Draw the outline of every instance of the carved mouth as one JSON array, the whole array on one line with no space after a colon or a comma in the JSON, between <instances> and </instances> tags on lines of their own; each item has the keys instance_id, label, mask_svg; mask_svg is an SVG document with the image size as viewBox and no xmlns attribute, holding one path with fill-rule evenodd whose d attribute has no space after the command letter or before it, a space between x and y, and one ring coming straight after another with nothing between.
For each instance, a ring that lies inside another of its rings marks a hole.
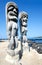
<instances>
[{"instance_id":1,"label":"carved mouth","mask_svg":"<svg viewBox=\"0 0 42 65\"><path fill-rule=\"evenodd\" d=\"M11 11L10 10L9 15L13 16L17 16L17 14L15 12Z\"/></svg>"},{"instance_id":2,"label":"carved mouth","mask_svg":"<svg viewBox=\"0 0 42 65\"><path fill-rule=\"evenodd\" d=\"M8 18L11 19L16 19L17 21L17 14L12 11L11 10L8 14Z\"/></svg>"},{"instance_id":3,"label":"carved mouth","mask_svg":"<svg viewBox=\"0 0 42 65\"><path fill-rule=\"evenodd\" d=\"M27 22L27 18L26 20L24 17L23 22Z\"/></svg>"}]
</instances>

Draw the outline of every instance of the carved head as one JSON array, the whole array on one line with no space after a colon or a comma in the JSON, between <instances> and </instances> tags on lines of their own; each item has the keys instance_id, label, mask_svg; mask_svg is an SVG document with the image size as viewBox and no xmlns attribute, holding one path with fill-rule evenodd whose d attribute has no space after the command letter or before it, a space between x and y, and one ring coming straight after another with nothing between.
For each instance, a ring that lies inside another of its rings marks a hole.
<instances>
[{"instance_id":1,"label":"carved head","mask_svg":"<svg viewBox=\"0 0 42 65\"><path fill-rule=\"evenodd\" d=\"M28 19L28 14L27 13L23 11L24 12L20 12L19 16L19 20L20 18L22 25L24 21L26 24Z\"/></svg>"},{"instance_id":2,"label":"carved head","mask_svg":"<svg viewBox=\"0 0 42 65\"><path fill-rule=\"evenodd\" d=\"M14 21L14 19L17 23L18 13L19 11L17 6L16 3L12 2L8 2L6 6L6 15L9 21L11 20Z\"/></svg>"},{"instance_id":3,"label":"carved head","mask_svg":"<svg viewBox=\"0 0 42 65\"><path fill-rule=\"evenodd\" d=\"M20 12L19 17L20 21L20 25L21 29L20 29L23 34L26 34L27 30L27 26L28 14L27 13L23 11L24 12Z\"/></svg>"}]
</instances>

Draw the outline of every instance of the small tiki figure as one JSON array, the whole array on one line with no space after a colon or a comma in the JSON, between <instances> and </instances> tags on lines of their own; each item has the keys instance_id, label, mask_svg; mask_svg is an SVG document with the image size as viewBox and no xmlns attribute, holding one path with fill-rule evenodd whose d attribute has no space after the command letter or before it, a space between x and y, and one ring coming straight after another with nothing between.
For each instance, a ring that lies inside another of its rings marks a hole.
<instances>
[{"instance_id":1,"label":"small tiki figure","mask_svg":"<svg viewBox=\"0 0 42 65\"><path fill-rule=\"evenodd\" d=\"M27 26L28 14L27 13L23 11L24 12L20 12L19 19L20 17L20 26L21 38L21 42L25 44L27 41L27 35L26 37L27 33Z\"/></svg>"}]
</instances>

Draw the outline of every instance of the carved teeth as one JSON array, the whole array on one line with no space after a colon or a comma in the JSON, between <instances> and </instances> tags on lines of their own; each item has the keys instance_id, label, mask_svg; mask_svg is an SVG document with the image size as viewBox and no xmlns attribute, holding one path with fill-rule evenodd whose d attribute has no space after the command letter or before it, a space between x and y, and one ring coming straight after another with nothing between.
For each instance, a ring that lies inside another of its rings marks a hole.
<instances>
[{"instance_id":1,"label":"carved teeth","mask_svg":"<svg viewBox=\"0 0 42 65\"><path fill-rule=\"evenodd\" d=\"M24 22L21 24L24 25L24 26L28 24Z\"/></svg>"}]
</instances>

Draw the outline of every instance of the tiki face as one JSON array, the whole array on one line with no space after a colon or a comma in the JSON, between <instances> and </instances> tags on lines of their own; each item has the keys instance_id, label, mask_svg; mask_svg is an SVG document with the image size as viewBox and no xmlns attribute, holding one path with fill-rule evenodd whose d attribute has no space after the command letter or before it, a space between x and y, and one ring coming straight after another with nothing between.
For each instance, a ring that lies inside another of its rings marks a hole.
<instances>
[{"instance_id":1,"label":"tiki face","mask_svg":"<svg viewBox=\"0 0 42 65\"><path fill-rule=\"evenodd\" d=\"M27 23L28 16L25 14L21 17L21 21L23 25L23 22Z\"/></svg>"},{"instance_id":2,"label":"tiki face","mask_svg":"<svg viewBox=\"0 0 42 65\"><path fill-rule=\"evenodd\" d=\"M21 12L20 14L20 18L21 28L21 32L23 32L23 34L26 34L27 30L27 24L28 16L26 12Z\"/></svg>"},{"instance_id":3,"label":"tiki face","mask_svg":"<svg viewBox=\"0 0 42 65\"><path fill-rule=\"evenodd\" d=\"M8 4L7 7L7 17L8 21L13 21L17 22L18 14L18 9L16 4L13 4L12 2Z\"/></svg>"}]
</instances>

